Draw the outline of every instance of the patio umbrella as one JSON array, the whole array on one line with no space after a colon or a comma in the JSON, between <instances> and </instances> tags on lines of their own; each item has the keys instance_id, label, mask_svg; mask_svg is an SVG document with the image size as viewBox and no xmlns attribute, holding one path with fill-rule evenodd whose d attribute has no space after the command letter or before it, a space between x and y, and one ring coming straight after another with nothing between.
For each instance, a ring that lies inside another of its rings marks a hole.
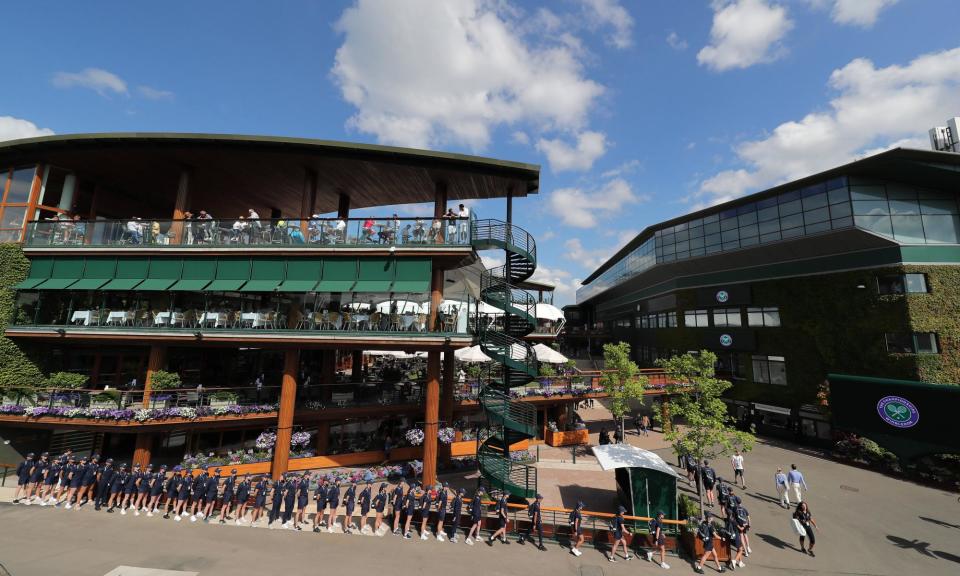
<instances>
[{"instance_id":1,"label":"patio umbrella","mask_svg":"<svg viewBox=\"0 0 960 576\"><path fill-rule=\"evenodd\" d=\"M466 348L459 349L454 352L456 359L465 362L477 363L480 362L490 362L492 359L483 352L479 345L476 345Z\"/></svg>"},{"instance_id":2,"label":"patio umbrella","mask_svg":"<svg viewBox=\"0 0 960 576\"><path fill-rule=\"evenodd\" d=\"M538 361L547 363L558 364L567 362L568 360L565 356L550 347L540 343L533 346Z\"/></svg>"}]
</instances>

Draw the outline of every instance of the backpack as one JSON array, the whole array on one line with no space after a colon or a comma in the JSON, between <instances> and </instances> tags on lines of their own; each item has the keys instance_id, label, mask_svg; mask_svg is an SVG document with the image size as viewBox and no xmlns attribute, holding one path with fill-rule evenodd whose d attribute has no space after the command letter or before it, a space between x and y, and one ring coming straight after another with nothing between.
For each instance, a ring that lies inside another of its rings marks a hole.
<instances>
[{"instance_id":1,"label":"backpack","mask_svg":"<svg viewBox=\"0 0 960 576\"><path fill-rule=\"evenodd\" d=\"M709 524L705 523L701 523L698 528L697 533L697 537L703 541L707 541L710 537L710 528Z\"/></svg>"},{"instance_id":2,"label":"backpack","mask_svg":"<svg viewBox=\"0 0 960 576\"><path fill-rule=\"evenodd\" d=\"M707 467L703 469L704 479L708 482L715 482L715 472L711 467Z\"/></svg>"},{"instance_id":3,"label":"backpack","mask_svg":"<svg viewBox=\"0 0 960 576\"><path fill-rule=\"evenodd\" d=\"M743 506L738 506L736 510L736 516L739 522L745 526L749 525L749 520L748 511Z\"/></svg>"}]
</instances>

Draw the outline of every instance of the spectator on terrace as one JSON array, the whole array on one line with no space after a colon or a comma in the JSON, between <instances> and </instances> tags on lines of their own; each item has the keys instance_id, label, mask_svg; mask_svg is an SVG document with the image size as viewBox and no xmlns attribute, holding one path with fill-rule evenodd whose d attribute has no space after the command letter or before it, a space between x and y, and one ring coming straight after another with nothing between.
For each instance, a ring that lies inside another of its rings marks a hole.
<instances>
[{"instance_id":1,"label":"spectator on terrace","mask_svg":"<svg viewBox=\"0 0 960 576\"><path fill-rule=\"evenodd\" d=\"M139 217L133 217L127 224L127 231L133 244L142 244L142 228Z\"/></svg>"},{"instance_id":2,"label":"spectator on terrace","mask_svg":"<svg viewBox=\"0 0 960 576\"><path fill-rule=\"evenodd\" d=\"M459 204L459 208L458 217L460 218L459 227L459 243L464 244L470 239L468 237L469 233L469 222L470 212L468 208L466 208L464 204Z\"/></svg>"}]
</instances>

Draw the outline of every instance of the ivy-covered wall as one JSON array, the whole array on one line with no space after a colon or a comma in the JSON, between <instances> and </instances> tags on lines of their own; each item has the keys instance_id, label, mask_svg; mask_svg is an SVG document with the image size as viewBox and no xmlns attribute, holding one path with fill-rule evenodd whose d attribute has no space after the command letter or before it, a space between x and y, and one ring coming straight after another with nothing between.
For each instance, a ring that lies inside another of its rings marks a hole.
<instances>
[{"instance_id":1,"label":"ivy-covered wall","mask_svg":"<svg viewBox=\"0 0 960 576\"><path fill-rule=\"evenodd\" d=\"M3 243L0 247L0 389L11 387L38 385L43 377L38 362L12 340L2 335L15 312L15 291L10 288L24 279L29 271L29 263L19 244Z\"/></svg>"},{"instance_id":2,"label":"ivy-covered wall","mask_svg":"<svg viewBox=\"0 0 960 576\"><path fill-rule=\"evenodd\" d=\"M751 283L751 304L755 306L776 306L780 309L781 328L748 328L756 333L756 349L738 352L740 370L744 378L735 380L729 395L736 399L792 406L817 403L818 388L827 373L833 372L960 385L960 266L909 265ZM702 328L679 327L650 330L642 337L636 328L614 330L614 337L631 343L635 351L645 344L663 352L667 350L688 351L702 347ZM936 332L942 349L940 354L893 354L886 352L885 332ZM877 289L877 276L917 272L926 274L930 292L926 294L880 295ZM751 358L753 354L785 357L788 386L782 386L753 381ZM684 290L677 293L677 309L681 319L684 311L698 308L696 290Z\"/></svg>"}]
</instances>

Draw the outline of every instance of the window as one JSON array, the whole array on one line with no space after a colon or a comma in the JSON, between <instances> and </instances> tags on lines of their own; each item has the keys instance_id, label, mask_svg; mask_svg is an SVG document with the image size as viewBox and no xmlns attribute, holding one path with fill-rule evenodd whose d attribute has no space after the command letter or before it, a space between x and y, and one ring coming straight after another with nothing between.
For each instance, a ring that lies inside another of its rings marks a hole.
<instances>
[{"instance_id":1,"label":"window","mask_svg":"<svg viewBox=\"0 0 960 576\"><path fill-rule=\"evenodd\" d=\"M690 327L709 327L709 316L707 310L691 310L685 312L684 317L685 326Z\"/></svg>"},{"instance_id":2,"label":"window","mask_svg":"<svg viewBox=\"0 0 960 576\"><path fill-rule=\"evenodd\" d=\"M674 328L678 326L677 316L677 312L670 312L666 314L667 320L667 327Z\"/></svg>"},{"instance_id":3,"label":"window","mask_svg":"<svg viewBox=\"0 0 960 576\"><path fill-rule=\"evenodd\" d=\"M640 328L647 328L646 321L646 317L644 316L637 316L636 319L636 326Z\"/></svg>"},{"instance_id":4,"label":"window","mask_svg":"<svg viewBox=\"0 0 960 576\"><path fill-rule=\"evenodd\" d=\"M739 327L742 325L741 312L739 308L722 308L713 310L713 324L717 327Z\"/></svg>"},{"instance_id":5,"label":"window","mask_svg":"<svg viewBox=\"0 0 960 576\"><path fill-rule=\"evenodd\" d=\"M785 358L781 356L761 356L756 355L752 356L753 376L754 382L781 385L787 385L785 363Z\"/></svg>"},{"instance_id":6,"label":"window","mask_svg":"<svg viewBox=\"0 0 960 576\"><path fill-rule=\"evenodd\" d=\"M778 307L748 307L747 312L748 326L755 327L778 327L781 325L779 311Z\"/></svg>"},{"instance_id":7,"label":"window","mask_svg":"<svg viewBox=\"0 0 960 576\"><path fill-rule=\"evenodd\" d=\"M878 286L878 293L882 295L912 293L925 293L929 292L925 274L915 273L898 275L882 276L877 278Z\"/></svg>"},{"instance_id":8,"label":"window","mask_svg":"<svg viewBox=\"0 0 960 576\"><path fill-rule=\"evenodd\" d=\"M629 328L632 326L630 318L622 318L615 321L615 327L620 328Z\"/></svg>"},{"instance_id":9,"label":"window","mask_svg":"<svg viewBox=\"0 0 960 576\"><path fill-rule=\"evenodd\" d=\"M887 351L891 353L914 354L935 354L939 353L938 339L935 333L923 332L925 333L886 333L885 336Z\"/></svg>"}]
</instances>

